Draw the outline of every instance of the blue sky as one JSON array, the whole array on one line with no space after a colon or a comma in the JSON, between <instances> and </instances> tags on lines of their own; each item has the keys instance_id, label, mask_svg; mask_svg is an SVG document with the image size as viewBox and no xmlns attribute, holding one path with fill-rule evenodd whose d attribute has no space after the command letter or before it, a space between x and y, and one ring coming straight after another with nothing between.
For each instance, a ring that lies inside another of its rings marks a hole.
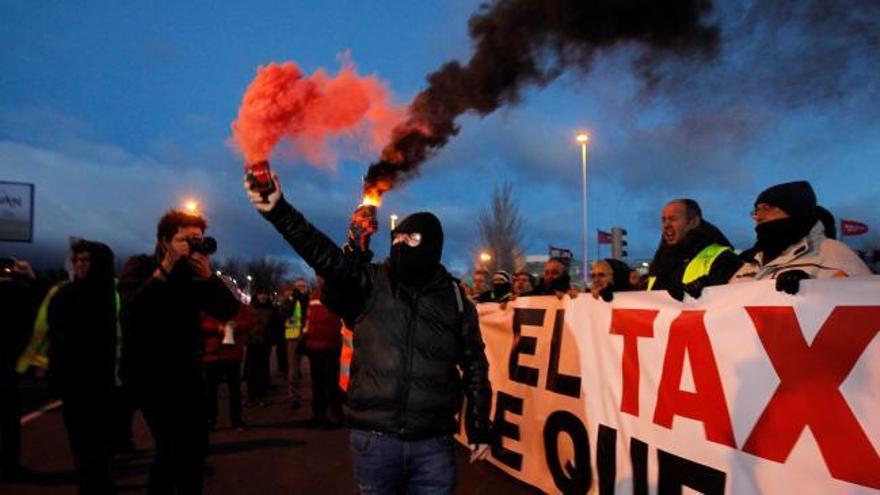
<instances>
[{"instance_id":1,"label":"blue sky","mask_svg":"<svg viewBox=\"0 0 880 495\"><path fill-rule=\"evenodd\" d=\"M648 89L631 70L635 47L622 47L598 57L589 72L569 71L547 88L528 90L522 103L482 118L463 116L459 136L423 167L421 176L386 196L381 215L430 210L440 215L447 232L445 263L461 273L479 246L477 219L489 202L493 186L510 180L524 219L526 252L545 253L548 243L580 250L580 154L573 137L577 129L589 129L590 228L627 227L632 256L651 257L659 236L659 210L670 197L692 197L738 247L750 247L754 235L748 213L757 194L768 185L795 179L810 179L820 199L835 215L869 223L873 233L851 241L854 246L878 242L880 215L876 204L880 183L880 6L846 0L829 9L816 2L728 3L716 7L714 15L722 30L721 52L713 62L671 62L660 67L661 82ZM157 217L189 195L201 199L222 256L294 256L276 233L252 211L241 189L240 158L228 147L229 125L258 65L292 59L309 73L321 67L336 71L338 55L349 49L361 73L372 73L387 81L398 102L405 103L424 86L424 76L452 58L466 61L471 51L466 22L477 4L458 0L358 2L311 1L234 3L230 2L39 2L6 0L0 8L0 179L36 183L36 237L33 245L0 243L0 252L50 263L62 256L69 235L103 240L122 257L152 250ZM332 238L343 240L349 212L359 197L360 179L373 157L341 162L335 172L313 168L293 158L275 160L287 197ZM374 242L380 256L387 252L386 229Z\"/></svg>"}]
</instances>

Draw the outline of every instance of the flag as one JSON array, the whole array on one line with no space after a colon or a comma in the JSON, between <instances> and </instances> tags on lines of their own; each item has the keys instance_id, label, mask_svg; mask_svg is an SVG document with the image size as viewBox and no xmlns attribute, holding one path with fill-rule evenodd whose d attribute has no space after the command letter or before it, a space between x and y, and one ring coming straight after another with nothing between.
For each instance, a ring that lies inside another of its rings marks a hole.
<instances>
[{"instance_id":1,"label":"flag","mask_svg":"<svg viewBox=\"0 0 880 495\"><path fill-rule=\"evenodd\" d=\"M841 219L841 236L853 236L860 235L865 233L869 230L867 225L863 223L856 221L851 220Z\"/></svg>"},{"instance_id":2,"label":"flag","mask_svg":"<svg viewBox=\"0 0 880 495\"><path fill-rule=\"evenodd\" d=\"M599 244L611 244L613 240L612 234L611 233L600 230L597 229L597 240Z\"/></svg>"}]
</instances>

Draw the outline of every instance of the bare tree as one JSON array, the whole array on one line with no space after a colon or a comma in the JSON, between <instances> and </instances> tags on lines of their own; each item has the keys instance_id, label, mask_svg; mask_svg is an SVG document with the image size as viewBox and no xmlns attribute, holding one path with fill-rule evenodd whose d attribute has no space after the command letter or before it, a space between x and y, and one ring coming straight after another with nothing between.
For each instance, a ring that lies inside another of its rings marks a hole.
<instances>
[{"instance_id":1,"label":"bare tree","mask_svg":"<svg viewBox=\"0 0 880 495\"><path fill-rule=\"evenodd\" d=\"M514 201L512 187L509 182L505 182L494 188L490 207L482 212L480 216L480 230L483 244L482 249L490 255L491 259L483 264L488 271L504 270L512 272L523 265L523 252L521 248L522 230L522 220L519 214L518 204Z\"/></svg>"}]
</instances>

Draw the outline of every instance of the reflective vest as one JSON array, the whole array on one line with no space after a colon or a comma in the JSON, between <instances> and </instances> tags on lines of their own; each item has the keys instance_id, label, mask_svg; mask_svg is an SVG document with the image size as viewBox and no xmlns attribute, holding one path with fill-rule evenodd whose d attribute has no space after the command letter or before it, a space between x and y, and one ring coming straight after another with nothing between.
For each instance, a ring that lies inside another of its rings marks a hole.
<instances>
[{"instance_id":1,"label":"reflective vest","mask_svg":"<svg viewBox=\"0 0 880 495\"><path fill-rule=\"evenodd\" d=\"M51 287L38 309L36 316L32 334L29 342L24 352L20 357L16 366L16 371L21 374L26 373L29 367L33 366L44 369L48 369L49 328L48 321L48 308L51 301L61 287L67 284L66 280Z\"/></svg>"},{"instance_id":2,"label":"reflective vest","mask_svg":"<svg viewBox=\"0 0 880 495\"><path fill-rule=\"evenodd\" d=\"M285 338L288 340L294 340L299 339L302 333L302 328L303 324L302 319L302 309L299 300L294 300L294 308L291 317L285 320Z\"/></svg>"},{"instance_id":3,"label":"reflective vest","mask_svg":"<svg viewBox=\"0 0 880 495\"><path fill-rule=\"evenodd\" d=\"M730 247L717 244L711 244L699 252L688 264L682 276L682 283L687 284L703 276L709 275L713 264L717 257L726 251L731 251ZM651 290L656 280L656 276L650 276L648 282L647 290Z\"/></svg>"}]
</instances>

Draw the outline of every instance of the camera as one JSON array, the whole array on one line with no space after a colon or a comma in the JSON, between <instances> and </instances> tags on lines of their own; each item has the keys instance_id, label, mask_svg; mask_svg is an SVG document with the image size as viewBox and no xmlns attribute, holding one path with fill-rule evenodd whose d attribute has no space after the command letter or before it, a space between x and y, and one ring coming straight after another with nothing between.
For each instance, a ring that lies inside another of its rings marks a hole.
<instances>
[{"instance_id":1,"label":"camera","mask_svg":"<svg viewBox=\"0 0 880 495\"><path fill-rule=\"evenodd\" d=\"M208 236L204 237L191 237L186 239L189 246L190 253L199 253L208 256L214 254L217 249L217 241L213 237Z\"/></svg>"}]
</instances>

